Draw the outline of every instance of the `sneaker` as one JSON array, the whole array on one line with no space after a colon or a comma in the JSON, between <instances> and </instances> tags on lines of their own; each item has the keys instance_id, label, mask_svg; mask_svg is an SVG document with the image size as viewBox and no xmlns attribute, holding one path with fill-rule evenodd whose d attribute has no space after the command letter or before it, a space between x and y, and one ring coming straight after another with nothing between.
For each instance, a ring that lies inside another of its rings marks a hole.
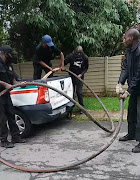
<instances>
[{"instance_id":1,"label":"sneaker","mask_svg":"<svg viewBox=\"0 0 140 180\"><path fill-rule=\"evenodd\" d=\"M133 153L140 153L140 143L138 143L132 150Z\"/></svg>"},{"instance_id":2,"label":"sneaker","mask_svg":"<svg viewBox=\"0 0 140 180\"><path fill-rule=\"evenodd\" d=\"M19 137L17 138L12 138L12 143L26 143L26 140Z\"/></svg>"},{"instance_id":3,"label":"sneaker","mask_svg":"<svg viewBox=\"0 0 140 180\"><path fill-rule=\"evenodd\" d=\"M13 148L14 146L15 145L11 142L7 141L2 141L1 143L1 147L9 148Z\"/></svg>"},{"instance_id":4,"label":"sneaker","mask_svg":"<svg viewBox=\"0 0 140 180\"><path fill-rule=\"evenodd\" d=\"M133 136L131 136L128 134L124 136L120 138L119 137L119 141L126 141L131 140L135 140L135 137Z\"/></svg>"}]
</instances>

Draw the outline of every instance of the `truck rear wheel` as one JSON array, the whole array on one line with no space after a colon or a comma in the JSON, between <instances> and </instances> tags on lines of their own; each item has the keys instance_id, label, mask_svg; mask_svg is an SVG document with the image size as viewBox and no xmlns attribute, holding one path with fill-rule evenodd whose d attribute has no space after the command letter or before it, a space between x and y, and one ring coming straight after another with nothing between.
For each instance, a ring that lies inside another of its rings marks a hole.
<instances>
[{"instance_id":1,"label":"truck rear wheel","mask_svg":"<svg viewBox=\"0 0 140 180\"><path fill-rule=\"evenodd\" d=\"M30 121L23 112L22 112L17 109L15 109L15 120L20 132L21 136L21 137L26 138L24 137L29 137L31 133L32 129L32 125Z\"/></svg>"}]
</instances>

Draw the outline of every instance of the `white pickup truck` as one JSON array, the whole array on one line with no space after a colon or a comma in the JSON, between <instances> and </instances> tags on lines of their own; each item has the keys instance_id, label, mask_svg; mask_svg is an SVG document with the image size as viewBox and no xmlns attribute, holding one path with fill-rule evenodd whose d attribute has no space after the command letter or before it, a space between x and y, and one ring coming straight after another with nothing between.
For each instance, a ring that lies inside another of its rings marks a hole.
<instances>
[{"instance_id":1,"label":"white pickup truck","mask_svg":"<svg viewBox=\"0 0 140 180\"><path fill-rule=\"evenodd\" d=\"M68 99L62 95L57 92L47 88L39 86L33 85L28 85L24 88L19 87L14 89L10 92L11 94L12 101L15 109L15 119L20 131L22 136L24 137L28 137L31 133L32 125L35 124L40 124L47 123L51 121L55 120L60 116L64 114L69 115L67 114L71 112L73 105L73 103ZM73 89L71 77L67 76L63 76L48 78L44 80L37 80L37 82L47 83L47 84L60 90L72 98L73 96Z\"/></svg>"}]
</instances>

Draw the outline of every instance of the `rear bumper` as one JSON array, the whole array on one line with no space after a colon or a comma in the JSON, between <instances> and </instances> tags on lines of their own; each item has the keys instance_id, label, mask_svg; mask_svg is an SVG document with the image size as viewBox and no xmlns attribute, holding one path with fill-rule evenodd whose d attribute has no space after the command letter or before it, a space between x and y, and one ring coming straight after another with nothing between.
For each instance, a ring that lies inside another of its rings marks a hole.
<instances>
[{"instance_id":1,"label":"rear bumper","mask_svg":"<svg viewBox=\"0 0 140 180\"><path fill-rule=\"evenodd\" d=\"M62 106L61 107L54 110L52 110L51 106L48 102L48 104L39 104L35 105L27 106L18 107L18 109L25 113L28 118L31 122L33 124L41 124L53 121L54 120L60 116L71 111L71 110L74 105L72 102L68 102L68 103Z\"/></svg>"}]
</instances>

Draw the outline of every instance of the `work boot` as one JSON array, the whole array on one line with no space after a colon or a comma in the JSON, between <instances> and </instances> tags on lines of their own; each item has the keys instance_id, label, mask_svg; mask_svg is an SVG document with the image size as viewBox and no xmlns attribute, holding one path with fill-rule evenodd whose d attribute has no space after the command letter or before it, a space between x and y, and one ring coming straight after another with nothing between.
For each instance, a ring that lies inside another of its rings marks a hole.
<instances>
[{"instance_id":1,"label":"work boot","mask_svg":"<svg viewBox=\"0 0 140 180\"><path fill-rule=\"evenodd\" d=\"M26 140L21 138L22 137L15 137L17 138L12 138L12 143L26 143Z\"/></svg>"},{"instance_id":2,"label":"work boot","mask_svg":"<svg viewBox=\"0 0 140 180\"><path fill-rule=\"evenodd\" d=\"M135 137L133 136L131 136L128 134L124 136L120 138L119 137L119 141L124 141L135 140Z\"/></svg>"},{"instance_id":3,"label":"work boot","mask_svg":"<svg viewBox=\"0 0 140 180\"><path fill-rule=\"evenodd\" d=\"M138 143L132 150L133 153L140 153L140 143Z\"/></svg>"},{"instance_id":4,"label":"work boot","mask_svg":"<svg viewBox=\"0 0 140 180\"><path fill-rule=\"evenodd\" d=\"M6 141L2 141L1 143L1 147L9 148L13 148L14 146L14 144L13 143L8 141L7 139Z\"/></svg>"}]
</instances>

